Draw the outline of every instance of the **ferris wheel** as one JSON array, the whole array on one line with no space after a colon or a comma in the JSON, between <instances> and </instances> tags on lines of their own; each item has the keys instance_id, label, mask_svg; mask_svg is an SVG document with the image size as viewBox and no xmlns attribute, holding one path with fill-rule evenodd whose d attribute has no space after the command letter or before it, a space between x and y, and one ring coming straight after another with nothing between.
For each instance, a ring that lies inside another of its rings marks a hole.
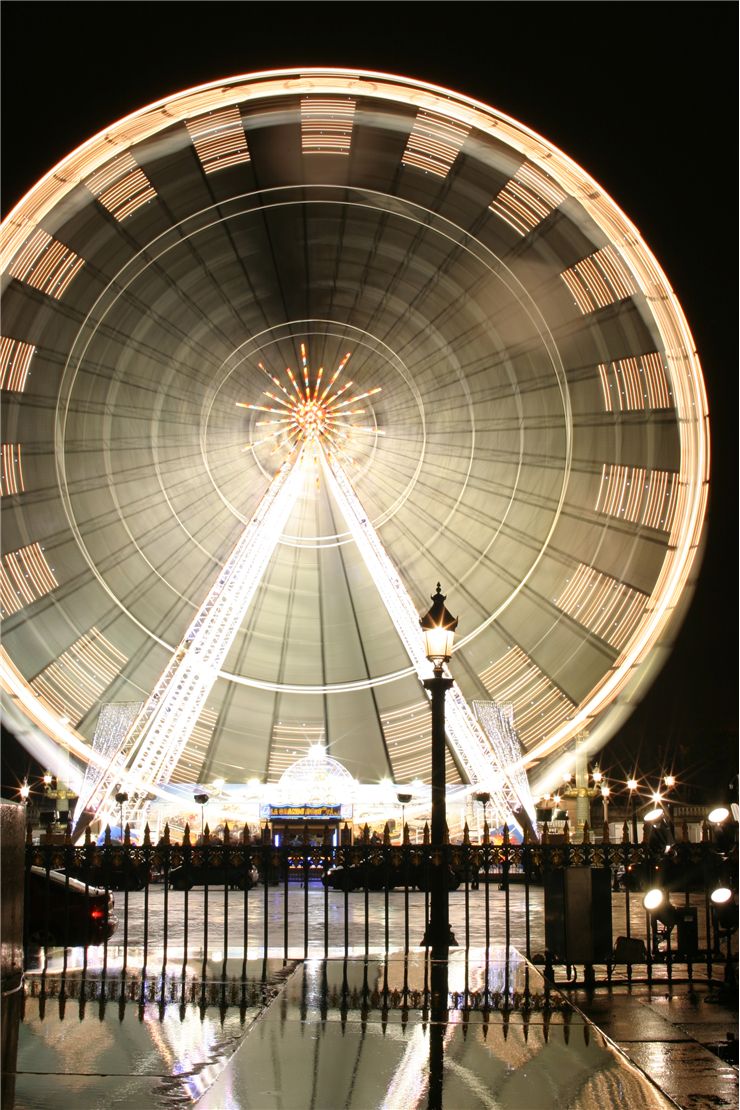
<instances>
[{"instance_id":1,"label":"ferris wheel","mask_svg":"<svg viewBox=\"0 0 740 1110\"><path fill-rule=\"evenodd\" d=\"M491 786L505 805L521 799L521 774L544 775L578 735L600 748L627 714L673 635L695 571L705 516L709 458L707 408L699 362L686 320L661 268L626 215L568 156L513 119L469 98L407 78L340 70L255 73L185 91L111 124L52 169L7 217L2 230L3 322L0 356L3 415L2 681L5 707L48 763L62 750L89 766L86 797L97 805L123 780L143 798L169 782L278 777L317 740L359 780L407 782L428 775L429 724L417 627L438 579L460 621L451 669L456 682L448 718L449 780ZM484 700L506 708L520 744L509 768L470 706Z\"/></svg>"}]
</instances>

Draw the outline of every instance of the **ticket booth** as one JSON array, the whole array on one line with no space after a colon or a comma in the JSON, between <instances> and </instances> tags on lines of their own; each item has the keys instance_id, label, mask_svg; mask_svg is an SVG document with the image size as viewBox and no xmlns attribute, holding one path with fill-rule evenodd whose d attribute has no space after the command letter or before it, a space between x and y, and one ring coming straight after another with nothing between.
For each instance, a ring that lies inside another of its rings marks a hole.
<instances>
[{"instance_id":1,"label":"ticket booth","mask_svg":"<svg viewBox=\"0 0 740 1110\"><path fill-rule=\"evenodd\" d=\"M329 844L338 845L340 841L340 829L342 821L342 804L310 805L279 805L268 805L266 816L270 827L273 843L277 846L301 845L305 843L318 846L323 844L326 830L329 829Z\"/></svg>"}]
</instances>

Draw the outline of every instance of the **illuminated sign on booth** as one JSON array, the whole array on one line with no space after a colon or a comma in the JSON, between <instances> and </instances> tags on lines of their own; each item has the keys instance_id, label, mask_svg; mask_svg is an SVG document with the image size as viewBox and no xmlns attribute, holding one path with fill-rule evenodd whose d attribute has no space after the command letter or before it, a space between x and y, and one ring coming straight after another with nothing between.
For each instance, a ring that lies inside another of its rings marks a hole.
<instances>
[{"instance_id":1,"label":"illuminated sign on booth","mask_svg":"<svg viewBox=\"0 0 740 1110\"><path fill-rule=\"evenodd\" d=\"M275 806L269 805L262 807L261 816L273 820L296 820L303 821L320 819L333 820L340 820L342 816L342 807L340 803L335 805L295 806L288 805L282 806Z\"/></svg>"}]
</instances>

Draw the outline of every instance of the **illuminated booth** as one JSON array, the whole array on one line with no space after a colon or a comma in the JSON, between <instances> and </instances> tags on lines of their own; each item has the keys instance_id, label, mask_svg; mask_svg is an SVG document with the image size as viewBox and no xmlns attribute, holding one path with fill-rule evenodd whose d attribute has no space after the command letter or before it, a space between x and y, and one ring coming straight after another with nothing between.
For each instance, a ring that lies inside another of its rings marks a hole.
<instances>
[{"instance_id":1,"label":"illuminated booth","mask_svg":"<svg viewBox=\"0 0 740 1110\"><path fill-rule=\"evenodd\" d=\"M284 772L275 789L272 799L263 804L260 810L260 818L269 824L273 841L276 845L296 843L322 844L328 829L331 843L338 844L340 839L339 831L342 823L352 824L356 782L347 769L335 759L328 756L324 745L316 744L311 747L307 756L296 761Z\"/></svg>"}]
</instances>

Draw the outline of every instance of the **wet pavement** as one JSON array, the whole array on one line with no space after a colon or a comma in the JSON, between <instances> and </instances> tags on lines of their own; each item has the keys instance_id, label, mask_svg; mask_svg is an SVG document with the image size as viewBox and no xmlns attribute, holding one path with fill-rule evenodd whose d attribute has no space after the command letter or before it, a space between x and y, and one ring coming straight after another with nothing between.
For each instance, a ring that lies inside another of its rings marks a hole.
<instances>
[{"instance_id":1,"label":"wet pavement","mask_svg":"<svg viewBox=\"0 0 740 1110\"><path fill-rule=\"evenodd\" d=\"M218 947L239 948L242 956L264 951L293 958L336 956L351 952L377 954L389 948L406 947L405 927L408 920L408 946L420 944L428 911L424 893L417 891L370 892L366 900L362 892L325 891L320 882L312 882L307 889L291 883L286 906L284 887L257 888L246 893L213 886L206 894L202 886L187 893L165 890L162 884L154 884L145 892L115 892L115 911L119 922L109 946L115 952L125 940L132 948L147 945L153 951L163 950L166 942L168 958L182 959L182 952ZM463 888L449 894L450 924L460 945L474 947L507 943L532 956L545 950L543 887L512 885L507 893L494 884L482 885L478 890L470 890L467 902ZM646 940L648 927L640 895L629 896L630 935ZM611 932L614 939L626 933L627 903L624 893L613 893ZM707 927L704 896L691 894L689 903L697 909L697 941L702 949L706 943Z\"/></svg>"},{"instance_id":2,"label":"wet pavement","mask_svg":"<svg viewBox=\"0 0 740 1110\"><path fill-rule=\"evenodd\" d=\"M64 980L52 969L30 976L19 1040L15 1110L169 1107L195 1105L203 1110L337 1108L402 1110L443 1103L452 1110L481 1107L532 1110L569 1107L585 1110L623 1105L633 1110L672 1105L559 991L548 993L539 972L513 950L494 949L486 962L483 953L452 953L446 973L451 1009L438 1017L426 1007L431 965L422 950L386 959L312 960L295 965L277 961L189 965L186 976L142 978L130 970L122 987L118 969L67 969ZM436 1075L441 1085L434 1098L429 1086ZM456 1006L466 993L470 1006Z\"/></svg>"},{"instance_id":3,"label":"wet pavement","mask_svg":"<svg viewBox=\"0 0 740 1110\"><path fill-rule=\"evenodd\" d=\"M582 990L567 991L569 999L606 1034L634 1064L647 1073L674 1102L685 1110L704 1108L736 1108L738 1104L737 1040L738 1036L737 989L725 991L718 986L700 982L693 985L617 985L609 990L589 993Z\"/></svg>"},{"instance_id":4,"label":"wet pavement","mask_svg":"<svg viewBox=\"0 0 740 1110\"><path fill-rule=\"evenodd\" d=\"M399 1110L432 1104L458 1110L476 1107L537 1110L679 1106L687 1110L738 1105L738 1071L729 1061L728 1034L737 1034L737 991L720 991L722 967L695 966L692 983L659 965L652 972L665 981L645 984L645 966L636 965L631 983L625 965L615 967L612 983L589 992L556 967L557 986L548 991L535 956L544 949L542 890L523 888L472 890L468 904L460 891L450 895L451 921L462 947L451 950L445 992L450 1010L430 1010L430 962L419 946L426 914L424 894L404 892L345 895L318 887L292 891L287 906L280 888L242 893L194 890L187 897L187 934L184 893L168 892L155 886L145 893L115 894L119 928L106 946L40 951L27 965L23 1010L19 1016L15 1100L16 1110L36 1110L197 1106L201 1110L288 1110L349 1108ZM612 935L626 931L625 895L612 896ZM629 900L632 936L645 936L645 914L638 898ZM506 960L507 899L510 949ZM406 920L410 952L404 957ZM520 955L528 946L535 963ZM344 959L346 937L354 942ZM262 947L268 923L266 957Z\"/></svg>"}]
</instances>

